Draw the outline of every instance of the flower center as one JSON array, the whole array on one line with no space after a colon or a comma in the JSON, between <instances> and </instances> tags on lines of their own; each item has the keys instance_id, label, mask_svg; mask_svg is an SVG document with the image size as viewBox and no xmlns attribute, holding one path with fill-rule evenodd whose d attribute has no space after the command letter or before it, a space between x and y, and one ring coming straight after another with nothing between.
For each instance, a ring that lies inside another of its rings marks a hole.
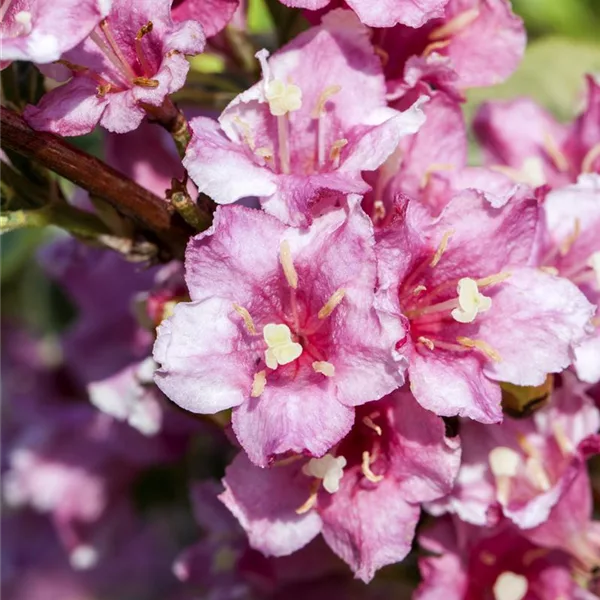
<instances>
[{"instance_id":1,"label":"flower center","mask_svg":"<svg viewBox=\"0 0 600 600\"><path fill-rule=\"evenodd\" d=\"M521 600L526 596L528 589L528 581L526 577L509 571L505 571L499 575L494 584L493 588L494 600Z\"/></svg>"}]
</instances>

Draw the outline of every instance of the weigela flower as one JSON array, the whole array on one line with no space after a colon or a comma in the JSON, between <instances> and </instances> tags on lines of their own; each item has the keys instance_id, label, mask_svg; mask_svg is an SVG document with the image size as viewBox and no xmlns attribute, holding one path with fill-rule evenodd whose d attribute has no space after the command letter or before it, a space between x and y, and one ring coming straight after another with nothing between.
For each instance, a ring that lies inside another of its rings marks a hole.
<instances>
[{"instance_id":1,"label":"weigela flower","mask_svg":"<svg viewBox=\"0 0 600 600\"><path fill-rule=\"evenodd\" d=\"M525 30L521 19L514 15L508 0L449 0L441 19L433 19L418 29L414 29L400 25L390 30L383 29L375 33L374 42L381 50L384 57L384 67L389 92L392 97L399 98L415 89L425 93L427 88L442 90L457 99L461 99L466 88L497 84L509 77L516 68L524 53L526 41Z\"/></svg>"},{"instance_id":2,"label":"weigela flower","mask_svg":"<svg viewBox=\"0 0 600 600\"><path fill-rule=\"evenodd\" d=\"M218 203L227 204L248 196L259 196L265 210L290 224L303 225L309 222L311 205L321 190L334 190L345 193L362 193L370 189L361 177L361 172L376 169L395 149L402 136L416 131L425 119L416 105L404 114L388 108L385 97L385 85L380 63L369 40L368 29L360 24L352 12L339 10L326 15L321 26L305 32L266 61L266 53L259 53L263 64L263 80L233 100L221 115L218 123L205 117L190 121L193 134L183 162L198 188Z\"/></svg>"},{"instance_id":3,"label":"weigela flower","mask_svg":"<svg viewBox=\"0 0 600 600\"><path fill-rule=\"evenodd\" d=\"M478 525L494 524L499 511L521 528L535 527L549 518L550 511L566 492L580 472L586 469L586 458L600 451L600 439L596 434L600 426L600 412L568 371L562 378L562 386L552 393L549 404L526 419L505 418L502 424L487 426L471 421L461 422L460 431L463 448L463 460L455 488L449 497L435 503L430 509L437 514L447 510L455 513L464 521Z\"/></svg>"},{"instance_id":4,"label":"weigela flower","mask_svg":"<svg viewBox=\"0 0 600 600\"><path fill-rule=\"evenodd\" d=\"M251 465L243 454L239 454L227 470L224 482L226 490L220 497L246 530L251 546L267 555L280 556L289 554L304 546L320 532L333 551L349 564L356 576L368 582L380 567L403 559L409 551L420 512L419 503L442 494L451 487L460 461L460 447L457 439L446 438L443 420L420 407L409 392L397 392L379 401L363 405L357 411L357 422L348 436L334 449L323 457L307 460L300 457L285 459L267 469L259 469Z\"/></svg>"},{"instance_id":5,"label":"weigela flower","mask_svg":"<svg viewBox=\"0 0 600 600\"><path fill-rule=\"evenodd\" d=\"M520 535L519 531L504 523L493 529L475 527L447 518L441 519L419 537L419 544L432 555L418 560L423 580L413 597L417 600L437 600L441 597L451 600L479 600L487 597L496 600L522 600L532 598L579 598L583 600L590 597L574 581L571 574L570 556L559 550L548 550L534 544Z\"/></svg>"},{"instance_id":6,"label":"weigela flower","mask_svg":"<svg viewBox=\"0 0 600 600\"><path fill-rule=\"evenodd\" d=\"M0 38L2 67L13 60L24 60L40 63L48 63L58 60L62 54L80 43L108 13L111 7L112 0L59 0L51 2L43 0L5 0L0 8Z\"/></svg>"},{"instance_id":7,"label":"weigela flower","mask_svg":"<svg viewBox=\"0 0 600 600\"><path fill-rule=\"evenodd\" d=\"M587 76L587 107L570 127L559 123L550 114L531 100L525 98L508 101L495 101L486 103L481 106L474 121L474 129L483 150L486 162L498 169L503 169L516 180L535 186L546 184L556 187L576 181L580 174L600 172L600 84L591 76Z\"/></svg>"},{"instance_id":8,"label":"weigela flower","mask_svg":"<svg viewBox=\"0 0 600 600\"><path fill-rule=\"evenodd\" d=\"M371 2L367 0L345 0L347 5L352 8L362 22L372 27L390 27L399 23L412 27L419 27L429 20L443 15L443 9L449 0L425 0L417 3L405 0L385 0L381 2ZM332 0L280 0L288 6L312 10L324 9L330 4Z\"/></svg>"},{"instance_id":9,"label":"weigela flower","mask_svg":"<svg viewBox=\"0 0 600 600\"><path fill-rule=\"evenodd\" d=\"M28 106L22 115L33 129L54 132L68 137L89 133L98 123L114 133L123 133L137 129L147 112L160 109L166 97L184 85L189 66L185 56L201 53L206 40L200 24L194 21L173 22L170 11L171 0L145 0L139 1L115 0L111 11L83 43L63 55L59 69L53 68L51 75L64 79L71 76L69 81L44 95L37 106Z\"/></svg>"},{"instance_id":10,"label":"weigela flower","mask_svg":"<svg viewBox=\"0 0 600 600\"><path fill-rule=\"evenodd\" d=\"M396 321L374 307L376 270L372 226L355 199L350 199L348 208L334 209L316 219L308 230L290 228L263 212L241 207L219 207L211 230L192 239L186 251L186 280L192 303L178 303L172 316L161 323L153 355L159 366L155 381L170 399L189 411L212 414L233 407L232 427L253 462L264 466L277 454L292 451L321 456L350 430L354 417L354 406L388 394L404 381L393 346L405 333Z\"/></svg>"},{"instance_id":11,"label":"weigela flower","mask_svg":"<svg viewBox=\"0 0 600 600\"><path fill-rule=\"evenodd\" d=\"M408 373L412 391L423 406L442 416L460 415L486 423L502 421L499 380L521 385L540 385L548 372L559 372L571 363L570 349L585 336L594 309L573 283L531 266L539 227L539 209L536 201L518 194L503 204L493 205L476 191L466 190L455 196L437 218L432 219L428 209L413 201L404 204L396 218L388 227L378 232L377 251L381 292L410 326L404 349L409 359Z\"/></svg>"},{"instance_id":12,"label":"weigela flower","mask_svg":"<svg viewBox=\"0 0 600 600\"><path fill-rule=\"evenodd\" d=\"M202 26L206 37L212 37L221 31L230 21L239 5L239 0L174 0L172 4L172 17L175 22L179 22L187 20L193 20L199 22Z\"/></svg>"},{"instance_id":13,"label":"weigela flower","mask_svg":"<svg viewBox=\"0 0 600 600\"><path fill-rule=\"evenodd\" d=\"M542 267L570 280L581 289L588 299L596 308L596 315L592 321L593 331L589 336L574 348L574 366L579 378L588 383L600 382L600 315L597 310L600 300L600 175L589 174L580 176L576 184L550 192L544 199L543 210L545 216L546 234L541 250L539 262Z\"/></svg>"},{"instance_id":14,"label":"weigela flower","mask_svg":"<svg viewBox=\"0 0 600 600\"><path fill-rule=\"evenodd\" d=\"M537 527L523 531L524 535L534 543L546 548L563 550L575 558L580 577L591 583L590 579L597 579L594 574L600 563L600 521L592 520L594 512L591 481L586 469L580 469L575 479L552 510L547 520Z\"/></svg>"}]
</instances>

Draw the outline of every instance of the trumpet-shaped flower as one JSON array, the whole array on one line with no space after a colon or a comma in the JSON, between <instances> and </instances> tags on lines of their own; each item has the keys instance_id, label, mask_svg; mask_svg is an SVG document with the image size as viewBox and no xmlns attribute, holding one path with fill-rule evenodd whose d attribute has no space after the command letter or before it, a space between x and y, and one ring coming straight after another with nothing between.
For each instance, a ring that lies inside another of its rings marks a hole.
<instances>
[{"instance_id":1,"label":"trumpet-shaped flower","mask_svg":"<svg viewBox=\"0 0 600 600\"><path fill-rule=\"evenodd\" d=\"M186 279L192 303L178 303L172 316L161 323L153 354L160 367L154 379L167 396L185 409L200 413L213 413L233 407L233 431L253 462L264 467L277 455L291 450L321 457L351 429L355 406L387 394L404 382L394 345L405 335L400 323L376 308L374 239L370 222L355 199L350 199L350 207L332 210L316 219L308 230L293 229L260 211L238 207L220 207L211 230L191 240L186 253Z\"/></svg>"},{"instance_id":2,"label":"trumpet-shaped flower","mask_svg":"<svg viewBox=\"0 0 600 600\"><path fill-rule=\"evenodd\" d=\"M260 469L250 464L241 453L228 468L224 481L226 490L220 497L247 532L251 546L269 556L285 556L303 547L320 532L329 546L348 564L358 578L368 582L380 567L403 559L410 549L414 532L420 513L419 502L438 497L451 487L460 462L459 440L445 437L445 428L442 420L419 406L409 392L397 392L377 402L368 403L357 409L357 421L350 433L337 447L323 457L307 460L299 456L283 460L266 469Z\"/></svg>"},{"instance_id":3,"label":"trumpet-shaped flower","mask_svg":"<svg viewBox=\"0 0 600 600\"><path fill-rule=\"evenodd\" d=\"M171 17L169 0L145 0L133 2L115 0L111 11L85 41L62 56L59 69L53 68L52 76L71 79L66 83L55 88L43 96L38 105L25 107L24 117L33 129L54 132L68 137L89 133L98 123L110 131L117 133L132 131L139 126L147 112L158 111L167 96L183 86L190 65L184 56L201 53L206 39L200 25L194 21L186 21L175 24Z\"/></svg>"},{"instance_id":4,"label":"trumpet-shaped flower","mask_svg":"<svg viewBox=\"0 0 600 600\"><path fill-rule=\"evenodd\" d=\"M369 32L351 12L339 10L325 16L322 25L303 33L267 60L267 52L258 53L263 67L263 80L233 100L221 115L218 123L208 118L198 118L191 121L192 138L183 163L199 189L220 204L228 204L247 196L259 196L265 210L291 225L310 224L312 207L324 191L331 190L344 193L362 193L369 189L360 172L374 170L395 150L402 136L416 131L425 119L417 105L403 113L388 108L385 96L385 84L380 62L369 40Z\"/></svg>"},{"instance_id":5,"label":"trumpet-shaped flower","mask_svg":"<svg viewBox=\"0 0 600 600\"><path fill-rule=\"evenodd\" d=\"M540 222L538 203L517 192L509 201L493 205L480 192L465 190L454 197L435 219L422 204L410 201L399 208L399 213L389 226L379 231L377 246L381 291L397 309L399 318L409 322L409 335L404 349L409 359L408 372L412 391L423 406L442 416L460 415L486 423L502 420L499 380L521 385L540 385L549 372L561 371L571 363L571 348L584 339L593 308L582 293L569 281L533 267Z\"/></svg>"}]
</instances>

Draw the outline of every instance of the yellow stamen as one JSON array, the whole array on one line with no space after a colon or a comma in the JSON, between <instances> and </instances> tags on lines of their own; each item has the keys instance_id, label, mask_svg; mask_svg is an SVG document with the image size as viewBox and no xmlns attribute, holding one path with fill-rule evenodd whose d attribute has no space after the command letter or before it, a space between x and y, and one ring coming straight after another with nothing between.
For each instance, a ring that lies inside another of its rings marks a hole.
<instances>
[{"instance_id":1,"label":"yellow stamen","mask_svg":"<svg viewBox=\"0 0 600 600\"><path fill-rule=\"evenodd\" d=\"M316 105L311 114L311 118L315 119L319 118L325 111L325 105L327 101L341 90L341 85L331 85L326 87L319 97Z\"/></svg>"},{"instance_id":2,"label":"yellow stamen","mask_svg":"<svg viewBox=\"0 0 600 600\"><path fill-rule=\"evenodd\" d=\"M479 11L477 8L473 8L461 13L443 25L433 30L428 36L430 40L441 40L452 36L459 33L466 28L477 19L479 15Z\"/></svg>"},{"instance_id":3,"label":"yellow stamen","mask_svg":"<svg viewBox=\"0 0 600 600\"><path fill-rule=\"evenodd\" d=\"M109 93L113 86L110 84L104 84L106 85L101 85L97 86L96 90L99 97L102 97Z\"/></svg>"},{"instance_id":4,"label":"yellow stamen","mask_svg":"<svg viewBox=\"0 0 600 600\"><path fill-rule=\"evenodd\" d=\"M597 158L600 157L600 143L598 143L592 147L585 156L582 162L581 167L581 173L591 173L593 165Z\"/></svg>"},{"instance_id":5,"label":"yellow stamen","mask_svg":"<svg viewBox=\"0 0 600 600\"><path fill-rule=\"evenodd\" d=\"M256 328L252 318L249 312L243 307L235 303L233 305L234 310L241 316L247 329L250 334L254 335L258 334Z\"/></svg>"},{"instance_id":6,"label":"yellow stamen","mask_svg":"<svg viewBox=\"0 0 600 600\"><path fill-rule=\"evenodd\" d=\"M345 295L345 291L342 287L334 292L323 307L319 310L318 314L318 318L322 320L330 316L334 309L340 304L343 299Z\"/></svg>"},{"instance_id":7,"label":"yellow stamen","mask_svg":"<svg viewBox=\"0 0 600 600\"><path fill-rule=\"evenodd\" d=\"M249 124L236 115L233 119L233 122L239 126L241 130L243 139L249 147L252 152L255 148L255 142L253 137L251 128Z\"/></svg>"},{"instance_id":8,"label":"yellow stamen","mask_svg":"<svg viewBox=\"0 0 600 600\"><path fill-rule=\"evenodd\" d=\"M385 67L388 64L389 60L389 53L388 53L382 48L376 45L373 48L373 49L375 53L380 59L381 64Z\"/></svg>"},{"instance_id":9,"label":"yellow stamen","mask_svg":"<svg viewBox=\"0 0 600 600\"><path fill-rule=\"evenodd\" d=\"M497 284L502 282L508 279L512 276L512 272L502 272L495 274L476 280L478 287L484 287Z\"/></svg>"},{"instance_id":10,"label":"yellow stamen","mask_svg":"<svg viewBox=\"0 0 600 600\"><path fill-rule=\"evenodd\" d=\"M577 240L581 232L581 224L579 218L574 218L574 227L572 233L567 236L562 242L559 247L559 249L561 256L565 256L568 254L576 240Z\"/></svg>"},{"instance_id":11,"label":"yellow stamen","mask_svg":"<svg viewBox=\"0 0 600 600\"><path fill-rule=\"evenodd\" d=\"M153 29L153 24L150 20L148 23L141 27L137 34L135 39L140 40L146 35L152 31Z\"/></svg>"},{"instance_id":12,"label":"yellow stamen","mask_svg":"<svg viewBox=\"0 0 600 600\"><path fill-rule=\"evenodd\" d=\"M289 285L294 289L296 289L298 284L298 276L293 263L290 246L288 240L283 240L280 245L280 261L286 278Z\"/></svg>"},{"instance_id":13,"label":"yellow stamen","mask_svg":"<svg viewBox=\"0 0 600 600\"><path fill-rule=\"evenodd\" d=\"M547 132L545 132L543 141L544 149L553 162L557 169L562 172L565 172L569 170L569 163L566 157L561 151L553 137Z\"/></svg>"},{"instance_id":14,"label":"yellow stamen","mask_svg":"<svg viewBox=\"0 0 600 600\"><path fill-rule=\"evenodd\" d=\"M413 291L413 295L418 295L422 292L427 291L426 285L425 287L423 284L416 286Z\"/></svg>"},{"instance_id":15,"label":"yellow stamen","mask_svg":"<svg viewBox=\"0 0 600 600\"><path fill-rule=\"evenodd\" d=\"M259 397L263 392L266 386L266 370L261 370L254 375L251 392L251 397Z\"/></svg>"},{"instance_id":16,"label":"yellow stamen","mask_svg":"<svg viewBox=\"0 0 600 600\"><path fill-rule=\"evenodd\" d=\"M498 352L492 348L489 344L481 340L474 340L470 338L460 336L456 338L456 339L459 344L468 348L476 349L480 351L494 362L501 362L502 359Z\"/></svg>"},{"instance_id":17,"label":"yellow stamen","mask_svg":"<svg viewBox=\"0 0 600 600\"><path fill-rule=\"evenodd\" d=\"M348 140L344 138L337 140L333 142L330 150L330 160L334 162L339 161L341 154L341 150L348 144Z\"/></svg>"},{"instance_id":18,"label":"yellow stamen","mask_svg":"<svg viewBox=\"0 0 600 600\"><path fill-rule=\"evenodd\" d=\"M488 566L493 566L496 562L496 557L490 552L484 551L480 553L479 558L481 562Z\"/></svg>"},{"instance_id":19,"label":"yellow stamen","mask_svg":"<svg viewBox=\"0 0 600 600\"><path fill-rule=\"evenodd\" d=\"M335 373L335 367L333 364L326 361L316 361L312 363L312 367L315 372L322 374L327 377L333 377Z\"/></svg>"},{"instance_id":20,"label":"yellow stamen","mask_svg":"<svg viewBox=\"0 0 600 600\"><path fill-rule=\"evenodd\" d=\"M259 156L265 160L267 162L269 162L273 160L274 156L273 150L268 148L261 147L261 148L256 149L255 154Z\"/></svg>"},{"instance_id":21,"label":"yellow stamen","mask_svg":"<svg viewBox=\"0 0 600 600\"><path fill-rule=\"evenodd\" d=\"M370 481L374 483L378 483L385 478L381 475L375 475L372 471L370 467L370 454L367 450L362 453L362 460L361 469L364 476Z\"/></svg>"},{"instance_id":22,"label":"yellow stamen","mask_svg":"<svg viewBox=\"0 0 600 600\"><path fill-rule=\"evenodd\" d=\"M310 489L310 494L308 498L300 507L295 510L296 514L304 514L311 510L316 504L318 495L318 491L320 486L320 481L319 480L312 482Z\"/></svg>"},{"instance_id":23,"label":"yellow stamen","mask_svg":"<svg viewBox=\"0 0 600 600\"><path fill-rule=\"evenodd\" d=\"M531 550L527 551L523 556L522 561L525 566L529 566L535 561L547 555L551 550L544 548L538 548Z\"/></svg>"},{"instance_id":24,"label":"yellow stamen","mask_svg":"<svg viewBox=\"0 0 600 600\"><path fill-rule=\"evenodd\" d=\"M511 479L517 475L519 467L522 461L520 456L516 451L511 448L502 446L497 446L489 453L488 458L490 469L496 480L496 497L501 504L507 504L510 495Z\"/></svg>"},{"instance_id":25,"label":"yellow stamen","mask_svg":"<svg viewBox=\"0 0 600 600\"><path fill-rule=\"evenodd\" d=\"M429 350L433 351L435 349L435 345L433 341L427 337L421 336L416 340L426 346Z\"/></svg>"},{"instance_id":26,"label":"yellow stamen","mask_svg":"<svg viewBox=\"0 0 600 600\"><path fill-rule=\"evenodd\" d=\"M422 53L422 56L426 58L436 51L447 47L451 44L450 40L446 40L444 41L439 41L433 42L428 44Z\"/></svg>"},{"instance_id":27,"label":"yellow stamen","mask_svg":"<svg viewBox=\"0 0 600 600\"><path fill-rule=\"evenodd\" d=\"M454 230L450 230L444 233L441 241L435 253L433 258L430 263L430 267L435 267L440 261L443 255L447 248L450 237L456 232Z\"/></svg>"},{"instance_id":28,"label":"yellow stamen","mask_svg":"<svg viewBox=\"0 0 600 600\"><path fill-rule=\"evenodd\" d=\"M375 424L371 417L367 416L363 417L362 421L366 426L375 431L378 436L382 436L382 429L379 425Z\"/></svg>"},{"instance_id":29,"label":"yellow stamen","mask_svg":"<svg viewBox=\"0 0 600 600\"><path fill-rule=\"evenodd\" d=\"M560 449L564 456L569 456L574 452L574 447L571 441L567 436L561 423L557 422L553 422L551 426L554 434L555 439Z\"/></svg>"},{"instance_id":30,"label":"yellow stamen","mask_svg":"<svg viewBox=\"0 0 600 600\"><path fill-rule=\"evenodd\" d=\"M554 276L558 276L559 275L559 271L556 267L548 266L542 266L538 269L546 273Z\"/></svg>"},{"instance_id":31,"label":"yellow stamen","mask_svg":"<svg viewBox=\"0 0 600 600\"><path fill-rule=\"evenodd\" d=\"M456 167L452 164L446 163L434 163L428 166L421 180L420 185L420 189L426 188L430 181L432 175L437 172L444 171L452 171Z\"/></svg>"},{"instance_id":32,"label":"yellow stamen","mask_svg":"<svg viewBox=\"0 0 600 600\"><path fill-rule=\"evenodd\" d=\"M384 219L386 215L386 211L384 203L380 200L376 200L373 205L373 219L376 223Z\"/></svg>"},{"instance_id":33,"label":"yellow stamen","mask_svg":"<svg viewBox=\"0 0 600 600\"><path fill-rule=\"evenodd\" d=\"M151 88L155 88L159 86L159 81L155 79L151 79L146 77L136 77L132 79L132 83L141 87Z\"/></svg>"}]
</instances>

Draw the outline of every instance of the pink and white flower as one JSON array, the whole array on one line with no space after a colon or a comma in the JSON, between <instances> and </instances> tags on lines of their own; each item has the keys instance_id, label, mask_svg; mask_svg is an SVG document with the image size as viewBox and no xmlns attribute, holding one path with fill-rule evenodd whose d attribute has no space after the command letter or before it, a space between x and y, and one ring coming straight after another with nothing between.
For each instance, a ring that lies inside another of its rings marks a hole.
<instances>
[{"instance_id":1,"label":"pink and white flower","mask_svg":"<svg viewBox=\"0 0 600 600\"><path fill-rule=\"evenodd\" d=\"M502 424L486 425L466 420L460 423L460 432L463 445L463 460L454 490L448 497L434 503L429 508L435 515L447 511L457 515L464 521L478 525L493 525L502 514L524 530L536 527L550 518L551 510L561 499L581 472L586 469L586 458L600 451L600 438L596 434L600 426L600 413L570 372L562 376L562 386L552 393L549 404L529 418L514 419L506 416Z\"/></svg>"},{"instance_id":2,"label":"pink and white flower","mask_svg":"<svg viewBox=\"0 0 600 600\"><path fill-rule=\"evenodd\" d=\"M308 460L297 457L283 460L267 469L254 467L243 454L239 454L227 470L224 482L226 490L220 497L247 532L251 546L269 556L285 556L303 547L319 533L336 554L348 564L357 577L369 582L380 567L402 560L410 550L420 512L419 503L439 496L451 488L460 460L459 440L446 438L443 420L420 407L409 392L397 392L379 401L365 404L357 410L357 422L347 437L334 449L323 457Z\"/></svg>"},{"instance_id":3,"label":"pink and white flower","mask_svg":"<svg viewBox=\"0 0 600 600\"><path fill-rule=\"evenodd\" d=\"M584 338L594 309L576 286L567 280L535 268L534 263L540 218L537 202L519 192L509 200L493 205L475 190L465 190L454 197L436 218L432 218L428 208L413 201L400 206L395 221L378 232L377 251L381 292L410 330L403 350L409 361L408 372L412 391L422 406L442 416L460 415L488 424L502 420L499 380L521 385L540 385L549 372L559 372L571 364L571 348Z\"/></svg>"},{"instance_id":4,"label":"pink and white flower","mask_svg":"<svg viewBox=\"0 0 600 600\"><path fill-rule=\"evenodd\" d=\"M403 383L401 357L394 352L395 343L405 335L400 324L375 307L376 269L372 226L354 198L346 208L334 209L316 219L307 231L289 227L260 211L238 207L219 207L212 229L191 239L186 252L186 280L192 303L178 303L172 317L161 322L153 355L160 367L155 376L156 383L172 401L188 410L200 413L212 413L233 408L232 424L238 439L254 463L264 466L279 454L291 451L321 456L349 431L354 419L354 407L390 392Z\"/></svg>"},{"instance_id":5,"label":"pink and white flower","mask_svg":"<svg viewBox=\"0 0 600 600\"><path fill-rule=\"evenodd\" d=\"M312 207L324 190L343 193L363 193L369 189L360 172L375 170L394 151L402 137L418 130L424 119L417 103L404 114L388 108L385 96L385 84L380 62L369 40L369 32L351 12L338 10L326 15L321 26L303 33L267 60L266 52L259 53L263 68L263 80L234 99L221 115L218 123L208 118L198 118L191 121L192 137L183 162L199 190L221 204L228 204L247 196L259 196L264 209L287 223L298 225L310 224Z\"/></svg>"},{"instance_id":6,"label":"pink and white flower","mask_svg":"<svg viewBox=\"0 0 600 600\"><path fill-rule=\"evenodd\" d=\"M59 0L51 2L44 0L5 0L0 8L0 38L2 67L14 60L30 61L43 64L58 60L62 54L79 44L110 11L112 0Z\"/></svg>"},{"instance_id":7,"label":"pink and white flower","mask_svg":"<svg viewBox=\"0 0 600 600\"><path fill-rule=\"evenodd\" d=\"M184 86L189 66L185 56L201 53L206 40L200 24L194 21L173 22L171 15L171 0L145 0L133 2L115 0L109 14L81 44L63 55L58 69L55 65L49 74L58 79L71 79L67 82L45 94L37 105L25 107L24 117L33 129L53 132L65 136L74 136L89 133L98 124L115 133L123 133L137 129L147 112L158 111L168 95Z\"/></svg>"}]
</instances>

